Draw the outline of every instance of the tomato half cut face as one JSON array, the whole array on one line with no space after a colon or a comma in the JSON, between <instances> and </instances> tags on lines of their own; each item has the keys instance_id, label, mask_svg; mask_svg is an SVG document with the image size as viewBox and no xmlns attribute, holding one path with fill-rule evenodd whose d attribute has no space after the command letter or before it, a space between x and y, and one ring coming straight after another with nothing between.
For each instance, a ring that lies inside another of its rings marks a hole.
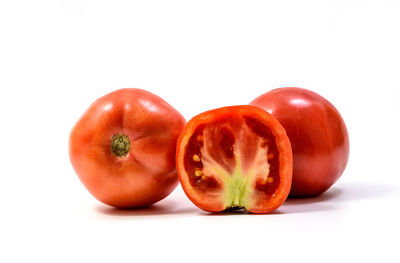
<instances>
[{"instance_id":1,"label":"tomato half cut face","mask_svg":"<svg viewBox=\"0 0 400 263\"><path fill-rule=\"evenodd\" d=\"M265 213L275 210L285 201L290 190L292 171L292 154L289 140L284 129L276 119L266 111L253 106L244 105L221 108L205 112L192 118L186 126L178 141L177 156L177 169L180 181L186 194L196 206L204 210L212 212L216 212L231 208L242 208L255 213Z\"/></svg>"}]
</instances>

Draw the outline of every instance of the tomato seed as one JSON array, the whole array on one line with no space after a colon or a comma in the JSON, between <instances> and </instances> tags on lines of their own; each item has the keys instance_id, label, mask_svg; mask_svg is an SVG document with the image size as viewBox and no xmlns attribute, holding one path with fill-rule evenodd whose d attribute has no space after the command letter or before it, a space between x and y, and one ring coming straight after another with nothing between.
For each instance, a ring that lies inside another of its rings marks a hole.
<instances>
[{"instance_id":1,"label":"tomato seed","mask_svg":"<svg viewBox=\"0 0 400 263\"><path fill-rule=\"evenodd\" d=\"M199 155L195 154L194 156L193 154L193 161L198 162L200 162L200 158Z\"/></svg>"},{"instance_id":2,"label":"tomato seed","mask_svg":"<svg viewBox=\"0 0 400 263\"><path fill-rule=\"evenodd\" d=\"M195 172L195 176L202 176L203 174L204 173L200 170L196 170Z\"/></svg>"}]
</instances>

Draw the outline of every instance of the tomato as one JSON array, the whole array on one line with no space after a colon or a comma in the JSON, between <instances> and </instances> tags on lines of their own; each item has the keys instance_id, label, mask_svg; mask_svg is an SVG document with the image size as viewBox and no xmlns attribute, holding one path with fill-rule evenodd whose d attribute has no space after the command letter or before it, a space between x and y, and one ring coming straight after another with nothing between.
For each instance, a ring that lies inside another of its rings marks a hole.
<instances>
[{"instance_id":1,"label":"tomato","mask_svg":"<svg viewBox=\"0 0 400 263\"><path fill-rule=\"evenodd\" d=\"M267 112L254 106L245 105L227 107L216 109L202 113L192 118L187 124L178 141L177 152L177 168L179 179L186 194L195 205L204 210L212 212L218 212L230 208L242 208L255 213L266 213L275 210L286 200L290 190L292 170L292 155L290 143L285 131L278 121Z\"/></svg>"},{"instance_id":2,"label":"tomato","mask_svg":"<svg viewBox=\"0 0 400 263\"><path fill-rule=\"evenodd\" d=\"M342 174L347 164L349 156L349 139L346 126L340 114L334 106L328 101L319 95L309 90L298 88L282 88L273 90L262 95L250 103L262 108L269 112L278 119L285 129L289 137L293 151L293 181L290 196L305 197L319 195L331 187L338 179Z\"/></svg>"},{"instance_id":3,"label":"tomato","mask_svg":"<svg viewBox=\"0 0 400 263\"><path fill-rule=\"evenodd\" d=\"M149 92L138 89L121 89L108 94L95 101L83 115L71 131L69 145L70 160L79 178L91 194L100 201L108 205L121 208L138 207L148 206L164 198L171 193L178 183L175 164L175 156L177 140L185 124L184 118L171 106L159 97Z\"/></svg>"}]
</instances>

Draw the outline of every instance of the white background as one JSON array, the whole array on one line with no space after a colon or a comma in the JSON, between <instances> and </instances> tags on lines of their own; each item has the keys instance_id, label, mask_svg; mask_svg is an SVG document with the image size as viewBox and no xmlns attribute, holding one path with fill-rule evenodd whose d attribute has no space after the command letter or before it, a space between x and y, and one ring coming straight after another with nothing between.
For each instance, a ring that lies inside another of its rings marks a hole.
<instances>
[{"instance_id":1,"label":"white background","mask_svg":"<svg viewBox=\"0 0 400 263\"><path fill-rule=\"evenodd\" d=\"M300 262L399 262L400 184L399 165L400 101L400 2L385 0L222 1L218 0L106 1L73 0L55 1L32 1L2 0L0 6L0 112L1 119L0 254L0 262ZM68 154L68 136L73 125L88 106L97 98L119 88L134 87L148 90L162 97L189 119L196 114L216 107L248 103L257 96L269 90L286 86L298 86L313 90L327 98L338 108L346 122L350 134L351 152L347 169L337 184L321 197L303 200L289 200L272 215L229 214L211 215L196 208L186 197L180 187L167 198L151 208L131 211L119 211L101 204L91 196L81 184L70 165Z\"/></svg>"}]
</instances>

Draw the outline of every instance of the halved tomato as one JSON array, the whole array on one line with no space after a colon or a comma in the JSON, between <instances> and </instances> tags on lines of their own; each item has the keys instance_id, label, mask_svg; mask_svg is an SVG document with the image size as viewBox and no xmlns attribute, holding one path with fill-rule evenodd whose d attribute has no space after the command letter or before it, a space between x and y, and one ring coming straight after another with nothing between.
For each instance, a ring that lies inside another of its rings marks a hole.
<instances>
[{"instance_id":1,"label":"halved tomato","mask_svg":"<svg viewBox=\"0 0 400 263\"><path fill-rule=\"evenodd\" d=\"M254 106L245 105L219 108L199 114L191 119L186 126L178 141L177 154L177 172L184 191L191 201L201 209L212 212L217 212L232 208L243 208L254 213L266 213L277 209L286 199L290 190L292 175L292 154L290 142L283 127L274 117L267 112Z\"/></svg>"}]
</instances>

